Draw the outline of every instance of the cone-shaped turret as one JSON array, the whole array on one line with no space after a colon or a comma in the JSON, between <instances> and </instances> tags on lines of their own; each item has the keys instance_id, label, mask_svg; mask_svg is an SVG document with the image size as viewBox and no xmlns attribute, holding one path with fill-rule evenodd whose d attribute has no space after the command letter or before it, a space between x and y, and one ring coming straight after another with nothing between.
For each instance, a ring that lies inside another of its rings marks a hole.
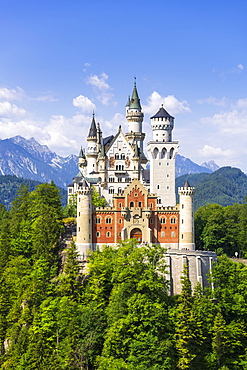
<instances>
[{"instance_id":1,"label":"cone-shaped turret","mask_svg":"<svg viewBox=\"0 0 247 370\"><path fill-rule=\"evenodd\" d=\"M93 116L89 132L88 137L89 138L95 138L93 137L97 138L97 132L95 120L94 116L94 112L93 115Z\"/></svg>"},{"instance_id":2,"label":"cone-shaped turret","mask_svg":"<svg viewBox=\"0 0 247 370\"><path fill-rule=\"evenodd\" d=\"M81 147L78 158L82 158L85 159L85 155L83 150L82 147Z\"/></svg>"},{"instance_id":3,"label":"cone-shaped turret","mask_svg":"<svg viewBox=\"0 0 247 370\"><path fill-rule=\"evenodd\" d=\"M152 115L151 119L156 118L175 118L171 116L163 107L163 105L162 105L158 112L153 116Z\"/></svg>"},{"instance_id":4,"label":"cone-shaped turret","mask_svg":"<svg viewBox=\"0 0 247 370\"><path fill-rule=\"evenodd\" d=\"M129 108L132 109L136 109L141 111L142 107L141 109L140 101L137 90L136 85L136 81L134 84L134 88L133 90L131 99L129 104Z\"/></svg>"}]
</instances>

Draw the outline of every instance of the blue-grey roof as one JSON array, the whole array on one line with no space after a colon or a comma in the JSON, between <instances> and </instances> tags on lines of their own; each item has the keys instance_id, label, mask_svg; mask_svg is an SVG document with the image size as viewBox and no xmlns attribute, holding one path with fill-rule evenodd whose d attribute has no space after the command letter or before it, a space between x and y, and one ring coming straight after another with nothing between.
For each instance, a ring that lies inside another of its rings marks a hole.
<instances>
[{"instance_id":1,"label":"blue-grey roof","mask_svg":"<svg viewBox=\"0 0 247 370\"><path fill-rule=\"evenodd\" d=\"M167 117L170 118L175 118L169 114L163 107L163 105L155 115L151 117L151 119L154 118L160 118L164 117L163 118Z\"/></svg>"},{"instance_id":2,"label":"blue-grey roof","mask_svg":"<svg viewBox=\"0 0 247 370\"><path fill-rule=\"evenodd\" d=\"M134 84L134 88L132 94L131 101L130 99L129 107L130 109L134 109L141 110L141 106L140 101L137 90L136 85L136 81Z\"/></svg>"},{"instance_id":3,"label":"blue-grey roof","mask_svg":"<svg viewBox=\"0 0 247 370\"><path fill-rule=\"evenodd\" d=\"M79 182L79 186L85 187L89 187L86 181L85 180L84 178L83 180Z\"/></svg>"},{"instance_id":4,"label":"blue-grey roof","mask_svg":"<svg viewBox=\"0 0 247 370\"><path fill-rule=\"evenodd\" d=\"M190 188L190 185L188 181L186 180L183 186L185 188Z\"/></svg>"},{"instance_id":5,"label":"blue-grey roof","mask_svg":"<svg viewBox=\"0 0 247 370\"><path fill-rule=\"evenodd\" d=\"M95 122L94 113L93 116L89 132L88 137L96 137L97 135L96 123Z\"/></svg>"},{"instance_id":6,"label":"blue-grey roof","mask_svg":"<svg viewBox=\"0 0 247 370\"><path fill-rule=\"evenodd\" d=\"M112 134L111 136L109 136L105 138L103 138L103 144L106 145L111 142L114 137Z\"/></svg>"}]
</instances>

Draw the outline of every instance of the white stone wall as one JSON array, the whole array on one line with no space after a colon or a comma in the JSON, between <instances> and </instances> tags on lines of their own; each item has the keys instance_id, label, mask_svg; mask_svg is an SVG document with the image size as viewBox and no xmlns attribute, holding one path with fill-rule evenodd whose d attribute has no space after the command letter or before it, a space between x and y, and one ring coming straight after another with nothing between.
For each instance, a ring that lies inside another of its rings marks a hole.
<instances>
[{"instance_id":1,"label":"white stone wall","mask_svg":"<svg viewBox=\"0 0 247 370\"><path fill-rule=\"evenodd\" d=\"M91 193L89 188L85 190L78 190L77 193L77 235L76 242L78 250L81 256L86 259L87 252L91 249L92 241L92 212Z\"/></svg>"},{"instance_id":2,"label":"white stone wall","mask_svg":"<svg viewBox=\"0 0 247 370\"><path fill-rule=\"evenodd\" d=\"M195 250L194 235L194 221L193 202L194 188L183 188L179 188L180 204L180 216L179 239L179 249Z\"/></svg>"},{"instance_id":3,"label":"white stone wall","mask_svg":"<svg viewBox=\"0 0 247 370\"><path fill-rule=\"evenodd\" d=\"M178 142L168 142L164 143L160 142L149 142L147 146L150 162L150 193L156 193L159 198L161 199L160 206L176 206L175 181L175 160L178 149Z\"/></svg>"},{"instance_id":4,"label":"white stone wall","mask_svg":"<svg viewBox=\"0 0 247 370\"><path fill-rule=\"evenodd\" d=\"M167 252L165 257L164 262L167 266L167 272L166 277L170 284L170 294L173 295L180 294L182 288L181 281L182 273L184 268L184 264L187 264L189 272L189 278L191 282L192 288L193 290L199 282L203 288L209 286L208 275L211 272L212 266L217 260L216 253L209 251L187 251L171 250Z\"/></svg>"}]
</instances>

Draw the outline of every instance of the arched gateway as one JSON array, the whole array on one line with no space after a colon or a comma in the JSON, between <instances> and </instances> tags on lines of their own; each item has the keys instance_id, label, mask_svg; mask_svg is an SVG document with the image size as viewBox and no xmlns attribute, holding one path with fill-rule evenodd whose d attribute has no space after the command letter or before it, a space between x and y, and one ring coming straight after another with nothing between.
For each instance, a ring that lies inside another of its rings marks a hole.
<instances>
[{"instance_id":1,"label":"arched gateway","mask_svg":"<svg viewBox=\"0 0 247 370\"><path fill-rule=\"evenodd\" d=\"M139 242L141 243L142 241L142 232L139 228L136 228L132 229L130 234L130 238L134 238Z\"/></svg>"}]
</instances>

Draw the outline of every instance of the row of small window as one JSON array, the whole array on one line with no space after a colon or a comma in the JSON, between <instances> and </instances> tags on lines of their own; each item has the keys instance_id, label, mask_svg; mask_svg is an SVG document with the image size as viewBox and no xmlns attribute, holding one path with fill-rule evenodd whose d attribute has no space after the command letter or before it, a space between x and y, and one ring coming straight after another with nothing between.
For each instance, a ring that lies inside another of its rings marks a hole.
<instances>
[{"instance_id":1,"label":"row of small window","mask_svg":"<svg viewBox=\"0 0 247 370\"><path fill-rule=\"evenodd\" d=\"M113 188L109 188L109 192L108 190L109 194L114 194L115 193L115 189ZM123 189L122 188L118 188L117 191L118 194L122 194L123 193Z\"/></svg>"},{"instance_id":2,"label":"row of small window","mask_svg":"<svg viewBox=\"0 0 247 370\"><path fill-rule=\"evenodd\" d=\"M109 182L123 182L123 180L126 182L131 182L131 178L127 177L126 178L122 177L118 177L116 180L114 177L110 177L109 180Z\"/></svg>"},{"instance_id":3,"label":"row of small window","mask_svg":"<svg viewBox=\"0 0 247 370\"><path fill-rule=\"evenodd\" d=\"M107 238L111 237L111 232L109 231L106 232L106 237L109 237ZM171 233L171 237L176 237L176 232L172 231ZM161 232L161 237L165 237L166 236L164 231ZM96 232L96 237L100 237L100 235L101 235L99 231ZM121 237L121 233L119 233L119 237Z\"/></svg>"},{"instance_id":4,"label":"row of small window","mask_svg":"<svg viewBox=\"0 0 247 370\"><path fill-rule=\"evenodd\" d=\"M116 165L116 170L119 171L124 171L124 165Z\"/></svg>"},{"instance_id":5,"label":"row of small window","mask_svg":"<svg viewBox=\"0 0 247 370\"><path fill-rule=\"evenodd\" d=\"M106 232L106 237L109 237L107 238L111 237L111 232L109 231ZM98 230L96 233L96 237L100 237L100 233Z\"/></svg>"},{"instance_id":6,"label":"row of small window","mask_svg":"<svg viewBox=\"0 0 247 370\"><path fill-rule=\"evenodd\" d=\"M115 154L115 159L118 160L120 159L125 160L126 158L125 159L125 154Z\"/></svg>"},{"instance_id":7,"label":"row of small window","mask_svg":"<svg viewBox=\"0 0 247 370\"><path fill-rule=\"evenodd\" d=\"M158 158L162 159L165 158L172 159L174 154L174 148L171 148L169 152L168 152L166 148L163 148L161 151L161 153L158 148L154 148L153 152L152 154L154 159ZM167 166L169 166L169 163L167 163Z\"/></svg>"},{"instance_id":8,"label":"row of small window","mask_svg":"<svg viewBox=\"0 0 247 370\"><path fill-rule=\"evenodd\" d=\"M112 222L112 218L110 217L106 217L105 220L106 225L107 224L111 224ZM97 223L95 224L100 224L101 222L101 218L99 217L97 217L95 222Z\"/></svg>"},{"instance_id":9,"label":"row of small window","mask_svg":"<svg viewBox=\"0 0 247 370\"><path fill-rule=\"evenodd\" d=\"M159 219L161 224L165 224L167 219L168 218L161 218ZM176 218L172 217L171 219L170 217L170 223L172 224L176 224Z\"/></svg>"},{"instance_id":10,"label":"row of small window","mask_svg":"<svg viewBox=\"0 0 247 370\"><path fill-rule=\"evenodd\" d=\"M176 237L176 232L174 231L171 232L171 237ZM161 237L165 237L166 236L164 231L161 232Z\"/></svg>"}]
</instances>

